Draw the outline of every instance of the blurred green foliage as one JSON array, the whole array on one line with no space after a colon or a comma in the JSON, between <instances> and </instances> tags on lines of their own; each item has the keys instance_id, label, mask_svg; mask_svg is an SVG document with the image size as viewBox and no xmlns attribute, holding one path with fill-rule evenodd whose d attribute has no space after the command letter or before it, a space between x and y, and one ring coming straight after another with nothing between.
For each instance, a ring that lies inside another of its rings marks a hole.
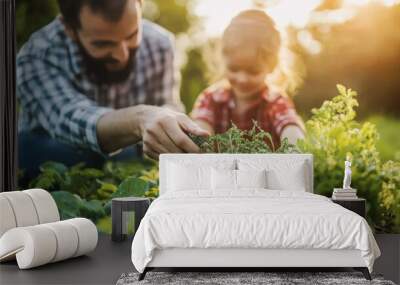
<instances>
[{"instance_id":1,"label":"blurred green foliage","mask_svg":"<svg viewBox=\"0 0 400 285\"><path fill-rule=\"evenodd\" d=\"M203 55L201 47L196 47L191 49L187 53L187 62L181 71L182 75L181 98L182 102L184 105L188 114L192 109L198 95L206 88L208 84L207 75L207 68L205 63L203 59Z\"/></svg>"},{"instance_id":2,"label":"blurred green foliage","mask_svg":"<svg viewBox=\"0 0 400 285\"><path fill-rule=\"evenodd\" d=\"M364 121L369 121L375 125L379 133L379 139L377 142L377 149L380 153L381 159L385 161L393 159L400 160L400 120L392 116L378 115L374 115L368 118Z\"/></svg>"},{"instance_id":3,"label":"blurred green foliage","mask_svg":"<svg viewBox=\"0 0 400 285\"><path fill-rule=\"evenodd\" d=\"M28 39L32 33L52 21L59 11L57 1L55 0L16 0L16 36L17 44L18 48L22 46Z\"/></svg>"},{"instance_id":4,"label":"blurred green foliage","mask_svg":"<svg viewBox=\"0 0 400 285\"><path fill-rule=\"evenodd\" d=\"M334 187L342 185L344 169L344 162L345 158L352 160L352 187L358 189L358 196L366 198L368 219L377 231L393 233L400 233L400 161L388 161L383 163L377 150L377 144L379 136L375 126L369 122L360 123L355 120L356 114L355 109L358 105L356 92L341 85L337 85L339 94L332 99L324 102L320 108L312 110L312 118L306 122L307 134L306 139L298 144L303 152L313 153L314 157L314 193L330 196Z\"/></svg>"},{"instance_id":5,"label":"blurred green foliage","mask_svg":"<svg viewBox=\"0 0 400 285\"><path fill-rule=\"evenodd\" d=\"M129 196L146 197L153 199L158 196L158 168L154 161L150 160L140 160L128 162L106 162L101 169L85 167L85 165L81 163L69 168L58 162L46 162L40 166L40 174L30 182L28 188L42 188L50 191L57 204L62 219L66 219L76 217L87 217L95 222L99 221L104 228L108 228L106 223L111 213L111 199L115 197L125 197Z\"/></svg>"},{"instance_id":6,"label":"blurred green foliage","mask_svg":"<svg viewBox=\"0 0 400 285\"><path fill-rule=\"evenodd\" d=\"M192 12L191 6L194 4L194 0L183 0L179 1L175 0L145 0L144 3L144 10L143 8L144 17L164 27L176 35L183 33L187 33L192 25L194 25L198 19Z\"/></svg>"}]
</instances>

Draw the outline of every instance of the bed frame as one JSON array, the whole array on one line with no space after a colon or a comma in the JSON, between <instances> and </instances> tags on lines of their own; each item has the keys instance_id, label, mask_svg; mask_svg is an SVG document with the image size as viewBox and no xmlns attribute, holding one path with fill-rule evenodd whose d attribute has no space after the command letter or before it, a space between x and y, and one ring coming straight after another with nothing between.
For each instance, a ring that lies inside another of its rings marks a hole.
<instances>
[{"instance_id":1,"label":"bed frame","mask_svg":"<svg viewBox=\"0 0 400 285\"><path fill-rule=\"evenodd\" d=\"M256 268L328 268L349 267L362 272L367 281L372 279L359 250L339 250L317 249L242 249L234 248L218 249L212 248L208 249L180 248L169 248L171 249L156 250L152 260L145 269L139 276L139 280L143 280L147 272L157 268L231 268L237 271L244 271Z\"/></svg>"},{"instance_id":2,"label":"bed frame","mask_svg":"<svg viewBox=\"0 0 400 285\"><path fill-rule=\"evenodd\" d=\"M147 272L157 268L229 268L235 271L244 271L256 268L260 269L265 268L336 268L349 267L362 272L367 281L372 279L359 250L299 249L274 249L234 248L210 248L206 249L192 248L170 248L168 249L159 249L155 250L153 258L149 263L143 272L139 276L139 280L143 280ZM198 161L212 163L212 161L224 158L228 159L231 158L250 157L267 159L304 160L307 166L307 177L308 185L306 191L313 193L313 158L311 154L203 154L199 155L195 154L162 154L159 161L160 169L160 196L167 191L166 186L168 161L187 159L191 161L198 160Z\"/></svg>"}]
</instances>

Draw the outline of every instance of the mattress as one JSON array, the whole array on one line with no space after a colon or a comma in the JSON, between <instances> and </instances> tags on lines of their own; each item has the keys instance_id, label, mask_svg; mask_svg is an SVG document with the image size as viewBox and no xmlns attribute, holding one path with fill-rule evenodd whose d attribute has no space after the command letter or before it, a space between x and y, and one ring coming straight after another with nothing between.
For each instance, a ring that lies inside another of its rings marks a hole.
<instances>
[{"instance_id":1,"label":"mattress","mask_svg":"<svg viewBox=\"0 0 400 285\"><path fill-rule=\"evenodd\" d=\"M132 245L132 258L133 266L141 273L153 258L156 250L177 248L182 249L241 249L310 249L359 250L366 265L371 273L374 261L380 254L379 250L370 228L364 218L332 202L326 197L306 192L260 189L243 189L239 191L231 191L208 192L196 190L166 193L153 202L142 221L135 235Z\"/></svg>"}]
</instances>

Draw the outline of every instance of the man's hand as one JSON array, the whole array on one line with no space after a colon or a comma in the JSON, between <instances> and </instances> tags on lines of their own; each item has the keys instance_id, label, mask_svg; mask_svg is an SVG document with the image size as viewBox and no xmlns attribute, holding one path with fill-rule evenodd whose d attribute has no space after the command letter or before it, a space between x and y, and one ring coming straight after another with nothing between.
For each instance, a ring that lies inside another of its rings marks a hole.
<instances>
[{"instance_id":1,"label":"man's hand","mask_svg":"<svg viewBox=\"0 0 400 285\"><path fill-rule=\"evenodd\" d=\"M152 158L157 159L160 153L182 153L180 152L194 153L199 152L199 148L185 133L190 133L201 136L206 136L210 133L200 127L185 114L167 108L145 105L140 105L118 110L106 114L99 119L97 126L97 130L99 142L102 148L106 152L112 152L116 150L130 145L142 140L143 142L143 151Z\"/></svg>"},{"instance_id":2,"label":"man's hand","mask_svg":"<svg viewBox=\"0 0 400 285\"><path fill-rule=\"evenodd\" d=\"M151 157L157 159L160 153L180 153L184 152L189 153L195 153L200 151L199 147L184 133L191 133L195 135L204 136L210 135L207 131L201 128L184 113L177 112L170 109L151 106L147 106L148 108L141 117L140 127L143 143L143 151Z\"/></svg>"}]
</instances>

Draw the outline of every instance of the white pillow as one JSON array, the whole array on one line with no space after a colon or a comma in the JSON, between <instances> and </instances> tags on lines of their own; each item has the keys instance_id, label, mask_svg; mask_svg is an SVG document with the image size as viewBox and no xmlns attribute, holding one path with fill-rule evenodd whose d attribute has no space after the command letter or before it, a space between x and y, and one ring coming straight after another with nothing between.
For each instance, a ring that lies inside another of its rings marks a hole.
<instances>
[{"instance_id":1,"label":"white pillow","mask_svg":"<svg viewBox=\"0 0 400 285\"><path fill-rule=\"evenodd\" d=\"M214 159L210 158L206 155L200 159L177 158L167 162L165 166L166 176L166 187L167 191L201 190L205 190L212 191L211 182L211 168L222 169L236 169L236 159L227 159L223 158L219 159Z\"/></svg>"},{"instance_id":2,"label":"white pillow","mask_svg":"<svg viewBox=\"0 0 400 285\"><path fill-rule=\"evenodd\" d=\"M236 170L228 169L220 169L212 168L212 180L211 178L212 184L212 189L215 190L236 190Z\"/></svg>"},{"instance_id":3,"label":"white pillow","mask_svg":"<svg viewBox=\"0 0 400 285\"><path fill-rule=\"evenodd\" d=\"M306 164L304 160L284 159L238 159L238 170L255 170L266 169L267 173L267 187L265 188L276 190L305 191L308 187L307 174L308 176Z\"/></svg>"},{"instance_id":4,"label":"white pillow","mask_svg":"<svg viewBox=\"0 0 400 285\"><path fill-rule=\"evenodd\" d=\"M243 188L267 188L267 172L264 168L263 170L236 170L236 175L237 187L238 189Z\"/></svg>"},{"instance_id":5,"label":"white pillow","mask_svg":"<svg viewBox=\"0 0 400 285\"><path fill-rule=\"evenodd\" d=\"M211 167L206 166L202 167L198 166L170 163L168 171L168 187L169 191L181 191L197 189L202 189L211 190Z\"/></svg>"},{"instance_id":6,"label":"white pillow","mask_svg":"<svg viewBox=\"0 0 400 285\"><path fill-rule=\"evenodd\" d=\"M212 180L212 190L237 190L243 188L267 188L267 183L266 170L240 170L218 169L212 168Z\"/></svg>"},{"instance_id":7,"label":"white pillow","mask_svg":"<svg viewBox=\"0 0 400 285\"><path fill-rule=\"evenodd\" d=\"M269 189L278 190L301 191L305 192L306 190L305 167L299 165L299 166L289 171L282 171L274 169L267 171L267 179L268 183L267 184Z\"/></svg>"}]
</instances>

